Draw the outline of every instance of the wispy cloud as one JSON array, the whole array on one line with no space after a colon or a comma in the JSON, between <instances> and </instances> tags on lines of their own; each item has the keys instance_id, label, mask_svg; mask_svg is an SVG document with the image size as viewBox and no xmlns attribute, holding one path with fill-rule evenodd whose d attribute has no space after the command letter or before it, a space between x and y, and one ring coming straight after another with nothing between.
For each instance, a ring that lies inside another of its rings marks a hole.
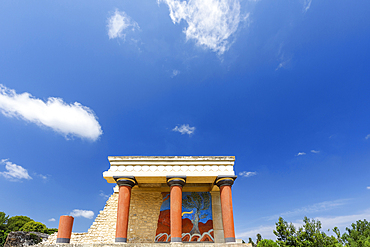
<instances>
[{"instance_id":1,"label":"wispy cloud","mask_svg":"<svg viewBox=\"0 0 370 247\"><path fill-rule=\"evenodd\" d=\"M41 126L46 126L63 135L67 138L69 136L75 136L88 139L95 141L102 133L101 127L94 113L91 109L76 102L72 104L66 104L61 98L49 97L46 103L43 100L35 98L30 94L26 92L18 95L14 90L8 89L0 83L0 107L1 113L7 117L14 117L35 123Z\"/></svg>"},{"instance_id":2,"label":"wispy cloud","mask_svg":"<svg viewBox=\"0 0 370 247\"><path fill-rule=\"evenodd\" d=\"M309 9L311 5L312 1L313 0L303 0L303 12L306 13Z\"/></svg>"},{"instance_id":3,"label":"wispy cloud","mask_svg":"<svg viewBox=\"0 0 370 247\"><path fill-rule=\"evenodd\" d=\"M300 152L295 156L299 156L306 155L306 153L304 152Z\"/></svg>"},{"instance_id":4,"label":"wispy cloud","mask_svg":"<svg viewBox=\"0 0 370 247\"><path fill-rule=\"evenodd\" d=\"M270 225L256 227L256 228L245 231L235 233L237 238L242 238L245 240L250 237L250 238L254 239L258 233L261 234L262 238L267 239L275 239L276 237L273 233L274 228L275 230L275 224L271 223Z\"/></svg>"},{"instance_id":5,"label":"wispy cloud","mask_svg":"<svg viewBox=\"0 0 370 247\"><path fill-rule=\"evenodd\" d=\"M163 2L167 4L169 8L171 18L174 24L179 23L183 20L187 22L188 26L184 31L187 40L191 39L195 40L198 45L206 47L219 54L222 54L229 49L231 35L237 30L240 20L240 5L239 0L196 0L185 2L187 1L173 0L158 0L158 3Z\"/></svg>"},{"instance_id":6,"label":"wispy cloud","mask_svg":"<svg viewBox=\"0 0 370 247\"><path fill-rule=\"evenodd\" d=\"M176 126L173 130L172 128L172 131L179 132L182 134L186 134L190 135L194 133L195 129L195 127L190 127L189 124L184 124L180 126Z\"/></svg>"},{"instance_id":7,"label":"wispy cloud","mask_svg":"<svg viewBox=\"0 0 370 247\"><path fill-rule=\"evenodd\" d=\"M244 172L240 172L239 175L239 176L248 177L254 176L257 175L257 172L252 172L242 171Z\"/></svg>"},{"instance_id":8,"label":"wispy cloud","mask_svg":"<svg viewBox=\"0 0 370 247\"><path fill-rule=\"evenodd\" d=\"M173 78L174 77L178 75L179 73L180 75L180 71L178 70L173 70L171 77Z\"/></svg>"},{"instance_id":9,"label":"wispy cloud","mask_svg":"<svg viewBox=\"0 0 370 247\"><path fill-rule=\"evenodd\" d=\"M368 134L365 138L366 140L370 139L370 134Z\"/></svg>"},{"instance_id":10,"label":"wispy cloud","mask_svg":"<svg viewBox=\"0 0 370 247\"><path fill-rule=\"evenodd\" d=\"M27 170L21 166L19 165L14 164L7 159L2 159L0 162L0 164L5 164L5 167L6 171L2 172L0 172L0 175L11 181L18 181L22 179L26 179L29 180L33 178L29 175Z\"/></svg>"},{"instance_id":11,"label":"wispy cloud","mask_svg":"<svg viewBox=\"0 0 370 247\"><path fill-rule=\"evenodd\" d=\"M346 204L351 200L349 199L339 199L341 200L326 201L314 204L300 208L290 211L285 212L275 215L266 218L270 220L277 219L281 216L281 217L285 217L302 216L313 213L328 211L335 208L342 206Z\"/></svg>"},{"instance_id":12,"label":"wispy cloud","mask_svg":"<svg viewBox=\"0 0 370 247\"><path fill-rule=\"evenodd\" d=\"M127 15L124 11L118 11L118 9L116 9L114 14L110 17L108 19L108 26L107 24L108 29L108 33L109 39L118 38L125 38L126 33L125 32L126 28L131 28L128 30L134 31L140 28L138 24L138 23L131 19L131 17Z\"/></svg>"},{"instance_id":13,"label":"wispy cloud","mask_svg":"<svg viewBox=\"0 0 370 247\"><path fill-rule=\"evenodd\" d=\"M50 222L55 222L57 220L54 218L52 218L47 220Z\"/></svg>"},{"instance_id":14,"label":"wispy cloud","mask_svg":"<svg viewBox=\"0 0 370 247\"><path fill-rule=\"evenodd\" d=\"M311 152L316 154L320 153L320 151L312 150L311 151Z\"/></svg>"},{"instance_id":15,"label":"wispy cloud","mask_svg":"<svg viewBox=\"0 0 370 247\"><path fill-rule=\"evenodd\" d=\"M105 194L101 189L99 195L100 196L105 199L106 199L110 196L106 194Z\"/></svg>"},{"instance_id":16,"label":"wispy cloud","mask_svg":"<svg viewBox=\"0 0 370 247\"><path fill-rule=\"evenodd\" d=\"M370 189L370 186L368 186L367 189Z\"/></svg>"},{"instance_id":17,"label":"wispy cloud","mask_svg":"<svg viewBox=\"0 0 370 247\"><path fill-rule=\"evenodd\" d=\"M89 210L74 209L70 214L71 216L76 217L82 217L90 219L92 219L94 215L94 212Z\"/></svg>"}]
</instances>

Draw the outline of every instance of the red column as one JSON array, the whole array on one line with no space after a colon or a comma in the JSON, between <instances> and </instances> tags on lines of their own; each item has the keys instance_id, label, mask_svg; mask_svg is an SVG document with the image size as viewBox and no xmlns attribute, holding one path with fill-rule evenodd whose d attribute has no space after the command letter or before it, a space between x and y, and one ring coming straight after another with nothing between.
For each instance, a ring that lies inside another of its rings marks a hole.
<instances>
[{"instance_id":1,"label":"red column","mask_svg":"<svg viewBox=\"0 0 370 247\"><path fill-rule=\"evenodd\" d=\"M233 217L232 196L231 187L234 182L236 178L236 176L228 177L223 177L219 176L216 180L215 184L220 188L221 209L222 213L223 226L224 234L224 238L226 243L231 242L236 242L235 237L234 222Z\"/></svg>"},{"instance_id":2,"label":"red column","mask_svg":"<svg viewBox=\"0 0 370 247\"><path fill-rule=\"evenodd\" d=\"M184 176L178 177L180 176L175 176L177 177L167 177L167 183L170 187L170 226L171 242L182 242L182 187L185 185L186 181L186 177Z\"/></svg>"},{"instance_id":3,"label":"red column","mask_svg":"<svg viewBox=\"0 0 370 247\"><path fill-rule=\"evenodd\" d=\"M133 178L123 178L119 177L119 178L114 177L119 187L119 193L117 211L117 216L116 231L115 242L127 243L127 234L129 218L130 199L131 195L131 191L132 187L136 185L137 183L135 179Z\"/></svg>"},{"instance_id":4,"label":"red column","mask_svg":"<svg viewBox=\"0 0 370 247\"><path fill-rule=\"evenodd\" d=\"M72 230L74 218L72 216L62 215L64 216L60 216L58 231L56 243L70 243L70 241Z\"/></svg>"}]
</instances>

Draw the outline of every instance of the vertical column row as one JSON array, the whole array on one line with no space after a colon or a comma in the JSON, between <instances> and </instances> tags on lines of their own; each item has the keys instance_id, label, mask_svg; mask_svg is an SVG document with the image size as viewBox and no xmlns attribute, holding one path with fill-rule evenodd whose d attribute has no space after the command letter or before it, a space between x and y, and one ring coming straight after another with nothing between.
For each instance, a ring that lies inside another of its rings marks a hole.
<instances>
[{"instance_id":1,"label":"vertical column row","mask_svg":"<svg viewBox=\"0 0 370 247\"><path fill-rule=\"evenodd\" d=\"M116 234L115 238L115 242L118 243L127 243L127 235L129 216L130 201L131 195L131 191L132 187L136 185L137 183L134 177L112 177L116 180L118 187L119 185L119 192L117 212Z\"/></svg>"},{"instance_id":2,"label":"vertical column row","mask_svg":"<svg viewBox=\"0 0 370 247\"><path fill-rule=\"evenodd\" d=\"M182 242L182 187L185 185L186 181L186 176L167 176L167 183L170 187L170 224L171 242Z\"/></svg>"},{"instance_id":3,"label":"vertical column row","mask_svg":"<svg viewBox=\"0 0 370 247\"><path fill-rule=\"evenodd\" d=\"M233 185L234 181L236 178L236 176L220 176L216 178L215 184L220 188L221 208L222 214L222 218L224 234L224 238L226 243L232 242L236 242L235 237L234 223L233 216L232 198L231 187Z\"/></svg>"}]
</instances>

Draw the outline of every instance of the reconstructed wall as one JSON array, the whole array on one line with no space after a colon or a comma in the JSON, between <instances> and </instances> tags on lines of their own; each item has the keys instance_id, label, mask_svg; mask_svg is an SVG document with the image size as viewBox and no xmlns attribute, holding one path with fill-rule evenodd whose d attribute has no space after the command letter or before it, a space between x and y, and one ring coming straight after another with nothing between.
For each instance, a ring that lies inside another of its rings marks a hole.
<instances>
[{"instance_id":1,"label":"reconstructed wall","mask_svg":"<svg viewBox=\"0 0 370 247\"><path fill-rule=\"evenodd\" d=\"M160 192L142 192L132 191L130 206L128 238L128 242L143 243L153 243L155 238L157 224L160 211L160 207L162 203L162 197ZM117 216L118 193L113 193L109 199L108 199L104 208L96 218L87 233L72 233L70 244L95 243L114 243L115 241L116 220ZM49 237L47 243L52 244L56 243L57 234L55 233Z\"/></svg>"}]
</instances>

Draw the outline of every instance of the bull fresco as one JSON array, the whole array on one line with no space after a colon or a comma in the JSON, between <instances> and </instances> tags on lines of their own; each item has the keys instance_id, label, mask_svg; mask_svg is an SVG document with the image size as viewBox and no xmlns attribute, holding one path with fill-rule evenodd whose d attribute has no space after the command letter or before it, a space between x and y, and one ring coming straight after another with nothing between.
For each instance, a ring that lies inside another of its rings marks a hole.
<instances>
[{"instance_id":1,"label":"bull fresco","mask_svg":"<svg viewBox=\"0 0 370 247\"><path fill-rule=\"evenodd\" d=\"M209 192L182 192L182 242L213 242L214 240L211 200L211 196ZM170 231L170 193L162 193L163 200L160 211L156 233L155 242L170 242L171 238Z\"/></svg>"}]
</instances>

